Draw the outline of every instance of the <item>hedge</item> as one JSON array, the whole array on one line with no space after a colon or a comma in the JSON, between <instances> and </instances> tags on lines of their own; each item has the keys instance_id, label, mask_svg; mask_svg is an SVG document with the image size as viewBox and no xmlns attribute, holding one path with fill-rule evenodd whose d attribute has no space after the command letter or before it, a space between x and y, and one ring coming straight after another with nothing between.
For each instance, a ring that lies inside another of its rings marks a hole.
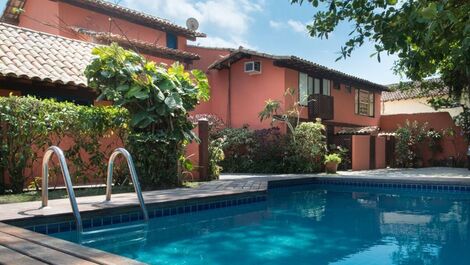
<instances>
[{"instance_id":1,"label":"hedge","mask_svg":"<svg viewBox=\"0 0 470 265\"><path fill-rule=\"evenodd\" d=\"M127 109L108 106L97 107L76 105L72 103L58 102L52 99L41 100L33 97L21 97L11 96L0 98L0 193L10 190L16 193L21 192L26 185L25 181L36 178L32 169L34 163L39 160L38 154L45 150L49 145L58 145L67 140L73 140L74 143L68 149L64 150L75 180L79 179L85 183L90 179L101 178L105 177L107 155L102 150L108 148L115 148L110 146L103 146L103 138L116 137L123 142L127 142L129 117ZM4 182L6 173L10 180L8 185Z\"/></svg>"}]
</instances>

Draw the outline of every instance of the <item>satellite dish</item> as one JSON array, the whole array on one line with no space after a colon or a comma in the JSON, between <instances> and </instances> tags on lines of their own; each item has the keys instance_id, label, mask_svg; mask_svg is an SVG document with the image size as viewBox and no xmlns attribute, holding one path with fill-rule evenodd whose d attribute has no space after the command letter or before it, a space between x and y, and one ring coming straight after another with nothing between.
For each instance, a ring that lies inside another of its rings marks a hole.
<instances>
[{"instance_id":1,"label":"satellite dish","mask_svg":"<svg viewBox=\"0 0 470 265\"><path fill-rule=\"evenodd\" d=\"M199 26L199 22L194 18L193 19L192 17L187 19L186 24L187 28L193 31L196 31L197 30Z\"/></svg>"}]
</instances>

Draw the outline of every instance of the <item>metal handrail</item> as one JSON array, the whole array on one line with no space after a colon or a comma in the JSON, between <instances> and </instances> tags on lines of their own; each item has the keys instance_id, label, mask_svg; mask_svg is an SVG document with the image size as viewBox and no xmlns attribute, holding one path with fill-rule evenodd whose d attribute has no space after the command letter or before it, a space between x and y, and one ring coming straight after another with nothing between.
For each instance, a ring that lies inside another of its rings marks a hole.
<instances>
[{"instance_id":1,"label":"metal handrail","mask_svg":"<svg viewBox=\"0 0 470 265\"><path fill-rule=\"evenodd\" d=\"M134 165L132 157L126 149L122 148L118 148L114 150L109 159L107 175L106 188L106 201L111 201L112 185L112 178L115 158L121 153L126 159L131 176L134 188L138 198L140 206L142 210L144 219L146 222L149 219L147 210L144 201L141 190L136 171Z\"/></svg>"},{"instance_id":2,"label":"metal handrail","mask_svg":"<svg viewBox=\"0 0 470 265\"><path fill-rule=\"evenodd\" d=\"M54 152L58 157L64 181L68 195L75 219L76 223L77 231L81 233L83 231L82 222L75 195L70 175L63 152L59 147L55 146L50 146L46 151L43 158L42 165L42 207L48 207L48 183L49 169L48 164Z\"/></svg>"}]
</instances>

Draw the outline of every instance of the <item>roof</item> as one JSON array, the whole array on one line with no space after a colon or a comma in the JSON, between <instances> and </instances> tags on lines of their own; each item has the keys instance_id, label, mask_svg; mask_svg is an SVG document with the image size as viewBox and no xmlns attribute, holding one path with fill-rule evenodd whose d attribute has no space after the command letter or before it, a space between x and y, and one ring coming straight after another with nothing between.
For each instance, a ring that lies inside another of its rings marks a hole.
<instances>
[{"instance_id":1,"label":"roof","mask_svg":"<svg viewBox=\"0 0 470 265\"><path fill-rule=\"evenodd\" d=\"M411 99L448 95L449 91L447 87L441 88L427 89L421 87L420 83L405 83L404 89L398 90L399 84L390 85L390 89L391 88L396 90L382 93L381 100L383 102L395 101Z\"/></svg>"},{"instance_id":2,"label":"roof","mask_svg":"<svg viewBox=\"0 0 470 265\"><path fill-rule=\"evenodd\" d=\"M122 35L115 34L106 32L98 32L86 29L80 28L76 28L72 27L71 29L78 33L87 35L93 37L95 43L108 44L112 42L115 42L124 47L130 49L134 50L139 53L142 53L168 59L186 61L196 60L200 59L199 55L197 54L182 50L169 48L164 46L139 40L133 39L129 39Z\"/></svg>"},{"instance_id":3,"label":"roof","mask_svg":"<svg viewBox=\"0 0 470 265\"><path fill-rule=\"evenodd\" d=\"M309 73L318 77L339 80L346 84L372 90L385 91L390 89L386 86L382 85L338 71L298 57L296 56L281 56L258 52L241 47L238 49L233 51L231 54L221 58L209 66L209 69L219 69L227 68L232 63L244 58L249 58L253 56L265 58L273 60L275 65Z\"/></svg>"},{"instance_id":4,"label":"roof","mask_svg":"<svg viewBox=\"0 0 470 265\"><path fill-rule=\"evenodd\" d=\"M118 5L107 1L99 0L58 0L72 5L102 13L107 15L121 18L131 22L164 31L169 31L179 35L185 36L189 39L194 40L198 37L207 37L204 33L197 32L175 24L165 19L154 16ZM17 24L19 15L14 10L14 8L22 8L27 0L8 0L6 7L2 16L2 21L10 23Z\"/></svg>"},{"instance_id":5,"label":"roof","mask_svg":"<svg viewBox=\"0 0 470 265\"><path fill-rule=\"evenodd\" d=\"M28 79L83 87L87 86L87 80L83 73L85 69L92 57L91 51L96 44L80 41L23 28L4 23L0 23L0 76L9 76Z\"/></svg>"}]
</instances>

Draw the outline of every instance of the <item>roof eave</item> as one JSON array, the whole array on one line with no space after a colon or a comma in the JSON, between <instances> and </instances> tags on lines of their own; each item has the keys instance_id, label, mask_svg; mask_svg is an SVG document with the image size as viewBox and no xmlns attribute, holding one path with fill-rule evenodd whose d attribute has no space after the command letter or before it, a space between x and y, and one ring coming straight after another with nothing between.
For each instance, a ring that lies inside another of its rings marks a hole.
<instances>
[{"instance_id":1,"label":"roof eave","mask_svg":"<svg viewBox=\"0 0 470 265\"><path fill-rule=\"evenodd\" d=\"M152 18L151 16L141 12L133 10L110 3L106 3L106 7L100 2L101 0L95 1L85 0L53 0L56 1L61 1L75 6L109 15L124 19L128 21L148 27L154 28L160 30L174 33L174 34L183 36L191 40L195 40L199 37L206 37L206 34L190 30L172 23L168 21L164 21L162 18L160 22L155 21L159 18Z\"/></svg>"}]
</instances>

